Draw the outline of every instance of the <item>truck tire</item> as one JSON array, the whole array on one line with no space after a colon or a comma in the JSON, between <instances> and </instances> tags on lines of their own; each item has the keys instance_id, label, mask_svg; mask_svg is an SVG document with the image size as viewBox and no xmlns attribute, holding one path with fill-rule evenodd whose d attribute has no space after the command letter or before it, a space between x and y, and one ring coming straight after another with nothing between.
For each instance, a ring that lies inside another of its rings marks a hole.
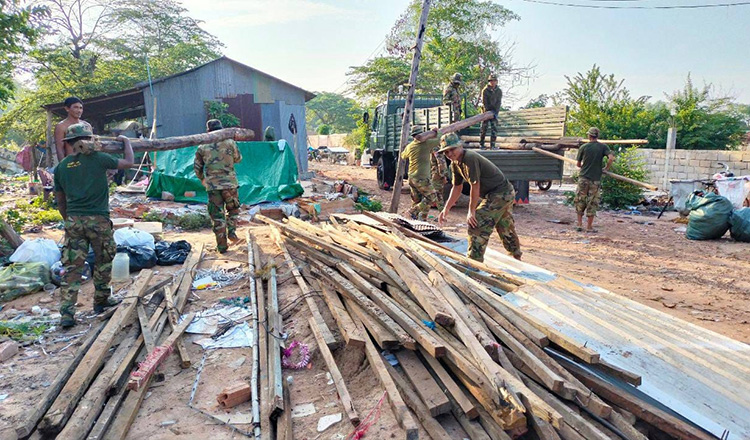
<instances>
[{"instance_id":1,"label":"truck tire","mask_svg":"<svg viewBox=\"0 0 750 440\"><path fill-rule=\"evenodd\" d=\"M393 153L384 152L378 161L377 174L379 188L387 190L391 190L394 184L396 171L396 164Z\"/></svg>"},{"instance_id":2,"label":"truck tire","mask_svg":"<svg viewBox=\"0 0 750 440\"><path fill-rule=\"evenodd\" d=\"M542 191L546 191L550 189L552 184L552 180L544 180L542 181L536 181L536 185L538 189Z\"/></svg>"},{"instance_id":3,"label":"truck tire","mask_svg":"<svg viewBox=\"0 0 750 440\"><path fill-rule=\"evenodd\" d=\"M378 186L381 189L385 189L384 164L383 158L382 156L378 158L377 163L376 171Z\"/></svg>"}]
</instances>

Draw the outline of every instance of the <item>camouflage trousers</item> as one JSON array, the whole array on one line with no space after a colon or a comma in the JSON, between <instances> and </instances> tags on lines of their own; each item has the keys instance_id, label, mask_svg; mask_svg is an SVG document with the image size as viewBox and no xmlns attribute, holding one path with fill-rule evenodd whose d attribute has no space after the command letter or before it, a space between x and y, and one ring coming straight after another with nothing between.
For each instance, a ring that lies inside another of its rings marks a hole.
<instances>
[{"instance_id":1,"label":"camouflage trousers","mask_svg":"<svg viewBox=\"0 0 750 440\"><path fill-rule=\"evenodd\" d=\"M419 179L409 178L409 183L412 202L412 205L409 212L412 217L421 220L426 220L430 207L437 203L437 195L433 187L430 179Z\"/></svg>"},{"instance_id":2,"label":"camouflage trousers","mask_svg":"<svg viewBox=\"0 0 750 440\"><path fill-rule=\"evenodd\" d=\"M462 111L460 101L455 101L448 104L451 106L452 110L452 116L451 123L456 122L462 119Z\"/></svg>"},{"instance_id":3,"label":"camouflage trousers","mask_svg":"<svg viewBox=\"0 0 750 440\"><path fill-rule=\"evenodd\" d=\"M485 142L485 138L488 126L490 127L490 147L494 149L496 137L498 129L498 123L496 118L493 119L482 121L480 129L480 147L484 149Z\"/></svg>"},{"instance_id":4,"label":"camouflage trousers","mask_svg":"<svg viewBox=\"0 0 750 440\"><path fill-rule=\"evenodd\" d=\"M578 214L581 215L585 212L588 217L595 217L601 198L601 181L593 181L584 177L580 177L578 181L576 195L574 202L575 207Z\"/></svg>"},{"instance_id":5,"label":"camouflage trousers","mask_svg":"<svg viewBox=\"0 0 750 440\"><path fill-rule=\"evenodd\" d=\"M444 200L443 193L445 182L443 176L439 175L433 175L431 182L432 187L435 192L436 201L434 206L436 207L438 211L442 211L445 202Z\"/></svg>"},{"instance_id":6,"label":"camouflage trousers","mask_svg":"<svg viewBox=\"0 0 750 440\"><path fill-rule=\"evenodd\" d=\"M102 216L68 216L64 223L65 235L61 261L65 269L62 280L60 313L64 316L75 316L75 304L76 304L89 247L93 249L95 260L92 270L95 289L94 298L94 305L105 303L110 294L109 284L111 279L112 261L116 253L116 246L113 236L112 223L109 218Z\"/></svg>"},{"instance_id":7,"label":"camouflage trousers","mask_svg":"<svg viewBox=\"0 0 750 440\"><path fill-rule=\"evenodd\" d=\"M237 219L239 214L240 205L237 187L232 189L214 190L208 191L208 212L213 224L213 231L216 237L218 251L223 252L228 249L227 236L235 236Z\"/></svg>"},{"instance_id":8,"label":"camouflage trousers","mask_svg":"<svg viewBox=\"0 0 750 440\"><path fill-rule=\"evenodd\" d=\"M519 258L522 254L519 239L516 233L512 211L515 193L512 189L509 193L492 193L481 199L476 211L477 228L468 228L468 249L467 256L474 260L482 262L486 248L493 230L496 230L501 239L505 248L509 254Z\"/></svg>"}]
</instances>

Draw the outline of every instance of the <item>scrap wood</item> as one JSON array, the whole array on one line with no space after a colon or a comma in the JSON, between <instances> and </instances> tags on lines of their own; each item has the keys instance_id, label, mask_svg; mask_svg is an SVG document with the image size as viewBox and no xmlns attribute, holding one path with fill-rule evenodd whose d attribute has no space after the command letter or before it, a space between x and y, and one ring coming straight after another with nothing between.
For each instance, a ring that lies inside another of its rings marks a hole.
<instances>
[{"instance_id":1,"label":"scrap wood","mask_svg":"<svg viewBox=\"0 0 750 440\"><path fill-rule=\"evenodd\" d=\"M24 241L15 231L12 227L7 224L3 219L0 219L0 235L10 244L13 249L17 249Z\"/></svg>"},{"instance_id":2,"label":"scrap wood","mask_svg":"<svg viewBox=\"0 0 750 440\"><path fill-rule=\"evenodd\" d=\"M323 295L324 299L327 304L332 315L338 326L340 331L348 346L359 348L364 347L365 342L364 337L354 322L341 301L337 293L326 284L319 280L315 280Z\"/></svg>"},{"instance_id":3,"label":"scrap wood","mask_svg":"<svg viewBox=\"0 0 750 440\"><path fill-rule=\"evenodd\" d=\"M173 333L178 325L178 315L175 308L175 300L171 287L166 287L164 290L167 309L167 315L171 329L172 329ZM180 364L182 368L187 368L191 366L191 361L182 337L180 337L176 340L175 344L177 348L180 359Z\"/></svg>"},{"instance_id":4,"label":"scrap wood","mask_svg":"<svg viewBox=\"0 0 750 440\"><path fill-rule=\"evenodd\" d=\"M252 419L254 427L253 431L256 437L260 437L260 427L261 423L259 383L260 365L259 339L258 302L256 286L252 278L256 272L253 242L253 238L247 230L246 235L249 271L248 276L251 281L249 284L250 290L249 294L251 303L253 339L252 344L252 358L250 383L251 389L251 403Z\"/></svg>"},{"instance_id":5,"label":"scrap wood","mask_svg":"<svg viewBox=\"0 0 750 440\"><path fill-rule=\"evenodd\" d=\"M175 343L192 321L195 315L194 313L189 313L183 320L172 332L172 334L160 345L154 348L154 350L148 354L145 360L141 363L136 371L132 372L128 384L128 389L132 391L137 391L155 372L157 368L169 355L173 351Z\"/></svg>"},{"instance_id":6,"label":"scrap wood","mask_svg":"<svg viewBox=\"0 0 750 440\"><path fill-rule=\"evenodd\" d=\"M432 418L449 412L451 407L450 402L443 391L432 376L419 358L416 353L408 350L401 350L394 353L407 379L423 403L424 407Z\"/></svg>"},{"instance_id":7,"label":"scrap wood","mask_svg":"<svg viewBox=\"0 0 750 440\"><path fill-rule=\"evenodd\" d=\"M67 422L81 397L94 379L116 337L125 326L129 324L133 317L137 303L147 288L153 273L149 268L142 270L132 288L133 296L127 296L117 308L117 310L83 358L78 366L39 425L39 430L46 434L56 434L60 432Z\"/></svg>"},{"instance_id":8,"label":"scrap wood","mask_svg":"<svg viewBox=\"0 0 750 440\"><path fill-rule=\"evenodd\" d=\"M269 346L267 355L268 381L268 394L267 398L270 409L270 416L274 418L285 409L283 398L283 391L281 363L281 344L283 328L281 316L279 312L277 284L276 267L271 267L270 276L268 282L268 295L267 330L270 336L268 339Z\"/></svg>"},{"instance_id":9,"label":"scrap wood","mask_svg":"<svg viewBox=\"0 0 750 440\"><path fill-rule=\"evenodd\" d=\"M259 358L259 371L260 393L262 397L260 401L260 412L262 420L270 420L272 409L270 405L272 401L269 397L269 391L272 385L269 370L269 366L271 359L269 356L269 344L274 342L269 339L267 311L263 281L261 274L263 270L263 264L259 246L256 240L251 241L254 271L248 275L252 277L257 294L258 308L258 320L261 325L262 330L258 330ZM262 440L270 440L270 430L266 429L261 429L261 436Z\"/></svg>"}]
</instances>

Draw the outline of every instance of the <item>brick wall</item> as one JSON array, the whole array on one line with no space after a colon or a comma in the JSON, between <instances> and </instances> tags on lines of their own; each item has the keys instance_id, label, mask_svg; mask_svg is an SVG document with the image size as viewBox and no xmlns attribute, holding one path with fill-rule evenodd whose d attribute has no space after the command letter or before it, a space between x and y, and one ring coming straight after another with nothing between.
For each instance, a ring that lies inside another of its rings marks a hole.
<instances>
[{"instance_id":1,"label":"brick wall","mask_svg":"<svg viewBox=\"0 0 750 440\"><path fill-rule=\"evenodd\" d=\"M687 150L677 150L671 152L668 174L668 180L682 180L705 179L722 170L717 164L721 162L729 166L736 176L745 175L750 175L750 151ZM665 164L666 150L640 149L639 153L645 161L649 176L649 183L662 187L665 174ZM575 171L575 165L565 163L564 176L571 176ZM568 150L565 155L570 158L575 159L578 150Z\"/></svg>"}]
</instances>

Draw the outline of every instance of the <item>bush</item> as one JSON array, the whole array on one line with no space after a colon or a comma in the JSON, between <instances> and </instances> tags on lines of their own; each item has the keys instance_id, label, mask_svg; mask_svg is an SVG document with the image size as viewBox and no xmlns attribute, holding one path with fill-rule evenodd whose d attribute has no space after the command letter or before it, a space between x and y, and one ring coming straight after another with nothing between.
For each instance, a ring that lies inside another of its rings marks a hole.
<instances>
[{"instance_id":1,"label":"bush","mask_svg":"<svg viewBox=\"0 0 750 440\"><path fill-rule=\"evenodd\" d=\"M241 121L237 116L229 112L228 111L229 105L220 101L204 101L204 105L208 119L218 119L224 128L233 127L239 127Z\"/></svg>"},{"instance_id":2,"label":"bush","mask_svg":"<svg viewBox=\"0 0 750 440\"><path fill-rule=\"evenodd\" d=\"M643 192L642 188L607 176L603 176L602 183L602 203L608 207L614 209L619 209L637 204L643 199ZM645 181L648 174L646 170L646 163L638 153L638 147L630 147L618 154L609 171L639 181Z\"/></svg>"},{"instance_id":3,"label":"bush","mask_svg":"<svg viewBox=\"0 0 750 440\"><path fill-rule=\"evenodd\" d=\"M201 213L189 213L177 218L175 224L184 230L190 231L193 230L198 230L213 226L210 218L207 214Z\"/></svg>"},{"instance_id":4,"label":"bush","mask_svg":"<svg viewBox=\"0 0 750 440\"><path fill-rule=\"evenodd\" d=\"M323 124L319 126L317 130L317 134L322 135L327 135L331 134L332 128L329 124Z\"/></svg>"}]
</instances>

